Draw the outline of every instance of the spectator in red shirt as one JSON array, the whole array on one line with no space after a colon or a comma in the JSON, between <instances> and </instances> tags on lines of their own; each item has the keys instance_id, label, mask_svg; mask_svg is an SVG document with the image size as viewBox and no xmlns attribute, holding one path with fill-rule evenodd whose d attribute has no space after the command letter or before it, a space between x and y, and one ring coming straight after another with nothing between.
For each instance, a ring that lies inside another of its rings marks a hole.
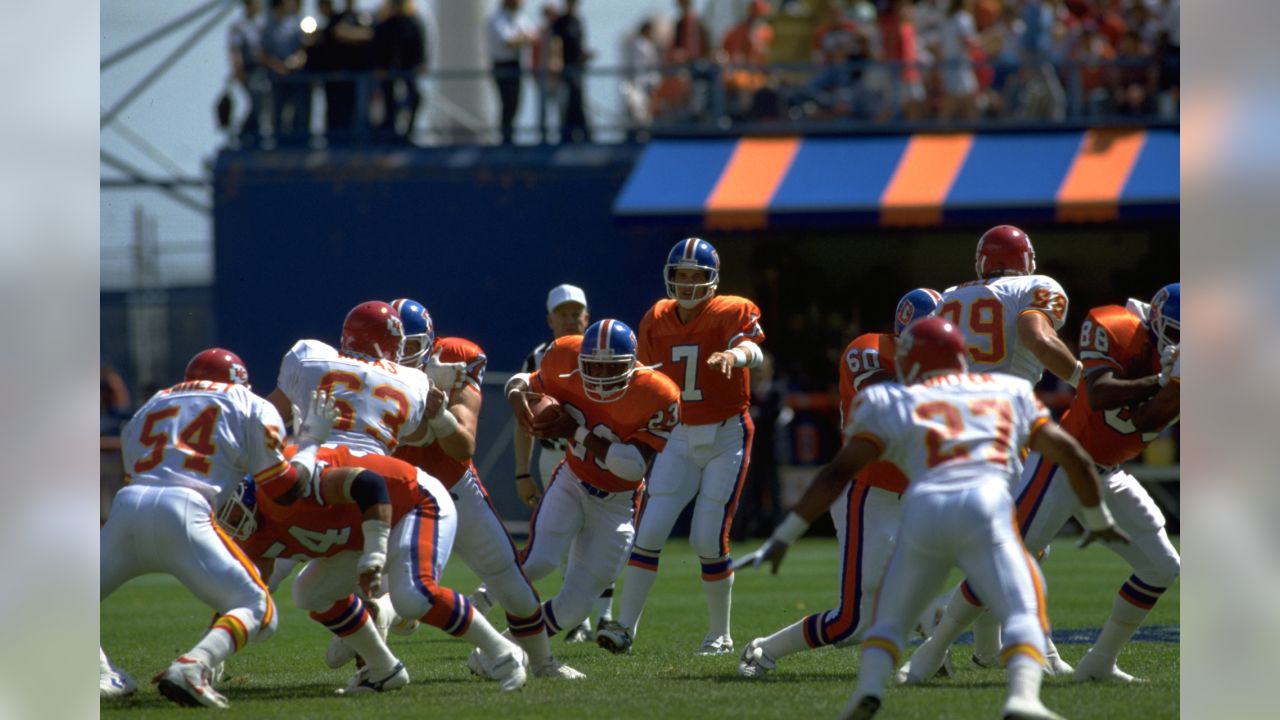
<instances>
[{"instance_id":1,"label":"spectator in red shirt","mask_svg":"<svg viewBox=\"0 0 1280 720\"><path fill-rule=\"evenodd\" d=\"M916 120L923 116L925 95L919 63L919 55L914 17L914 4L908 0L894 0L893 5L879 15L880 34L882 41L882 61L898 64L899 68L893 72L893 102L887 104L876 120L883 122L887 120L896 112L900 112L905 120Z\"/></svg>"},{"instance_id":2,"label":"spectator in red shirt","mask_svg":"<svg viewBox=\"0 0 1280 720\"><path fill-rule=\"evenodd\" d=\"M766 18L771 10L767 0L754 0L747 8L747 17L728 31L722 43L721 62L727 65L725 76L725 86L731 97L731 113L742 114L744 110L753 117L774 114L768 109L760 106L762 98L757 95L765 88L768 77L763 67L768 59L774 38L774 33Z\"/></svg>"}]
</instances>

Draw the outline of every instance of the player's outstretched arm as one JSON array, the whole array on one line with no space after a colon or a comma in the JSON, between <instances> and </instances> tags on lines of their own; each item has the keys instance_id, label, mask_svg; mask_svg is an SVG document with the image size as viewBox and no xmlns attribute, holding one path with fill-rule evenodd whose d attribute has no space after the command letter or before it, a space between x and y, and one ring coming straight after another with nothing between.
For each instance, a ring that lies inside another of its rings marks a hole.
<instances>
[{"instance_id":1,"label":"player's outstretched arm","mask_svg":"<svg viewBox=\"0 0 1280 720\"><path fill-rule=\"evenodd\" d=\"M1096 540L1128 544L1130 538L1116 526L1102 499L1101 481L1089 456L1075 439L1051 421L1047 421L1033 435L1029 444L1032 450L1038 452L1051 462L1060 466L1065 470L1072 488L1082 504L1082 519L1086 532L1080 546L1084 546Z\"/></svg>"},{"instance_id":2,"label":"player's outstretched arm","mask_svg":"<svg viewBox=\"0 0 1280 720\"><path fill-rule=\"evenodd\" d=\"M1088 398L1090 408L1095 411L1104 411L1124 407L1149 399L1159 391L1158 375L1129 380L1117 378L1111 368L1103 368L1087 376Z\"/></svg>"},{"instance_id":3,"label":"player's outstretched arm","mask_svg":"<svg viewBox=\"0 0 1280 720\"><path fill-rule=\"evenodd\" d=\"M1174 362L1167 376L1167 383L1150 399L1133 407L1131 411L1131 419L1138 432L1157 432L1176 420L1180 415L1180 358Z\"/></svg>"},{"instance_id":4,"label":"player's outstretched arm","mask_svg":"<svg viewBox=\"0 0 1280 720\"><path fill-rule=\"evenodd\" d=\"M1051 372L1064 380L1074 387L1078 384L1082 373L1082 366L1068 347L1058 336L1047 316L1037 311L1024 312L1018 319L1017 328L1018 340Z\"/></svg>"}]
</instances>

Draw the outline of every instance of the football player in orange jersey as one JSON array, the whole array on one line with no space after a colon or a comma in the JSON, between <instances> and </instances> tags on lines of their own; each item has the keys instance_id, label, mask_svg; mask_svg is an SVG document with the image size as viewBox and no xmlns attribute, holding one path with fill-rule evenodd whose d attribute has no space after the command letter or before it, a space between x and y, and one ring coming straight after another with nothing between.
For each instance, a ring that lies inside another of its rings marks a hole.
<instances>
[{"instance_id":1,"label":"football player in orange jersey","mask_svg":"<svg viewBox=\"0 0 1280 720\"><path fill-rule=\"evenodd\" d=\"M1131 299L1125 307L1112 305L1092 309L1082 325L1079 346L1086 379L1060 424L1093 458L1104 485L1106 504L1114 513L1117 524L1133 538L1127 546L1108 546L1128 561L1134 572L1121 587L1099 640L1078 663L1074 676L1077 681L1106 680L1133 682L1133 677L1115 667L1118 653L1180 571L1180 557L1168 538L1162 513L1139 482L1120 466L1138 455L1164 428L1177 421L1180 411L1180 283L1163 287L1149 304ZM1068 489L1059 467L1033 453L1028 457L1016 497L1018 523L1028 550L1035 553L1045 548L1071 516L1080 514L1080 507ZM953 599L941 624L911 659L909 680L922 680L930 677L943 652L982 610L972 589L963 584L961 590L970 601Z\"/></svg>"},{"instance_id":2,"label":"football player in orange jersey","mask_svg":"<svg viewBox=\"0 0 1280 720\"><path fill-rule=\"evenodd\" d=\"M394 613L403 618L416 618L479 647L469 664L482 654L486 669L477 673L501 680L502 691L517 690L525 684L523 650L497 633L482 615L475 613L466 596L440 584L453 544L459 518L448 491L434 478L403 461L338 445L321 449L318 458L325 468L311 497L286 505L259 494L256 505L238 507L251 521L244 527L235 512L224 512L223 519L243 540L244 549L268 572L277 557L307 561L293 584L294 602L338 636L368 663L357 672L343 694L379 692L408 684L407 671L389 652L378 630L373 628L363 601L351 592L357 587L365 599L375 601L388 592Z\"/></svg>"},{"instance_id":3,"label":"football player in orange jersey","mask_svg":"<svg viewBox=\"0 0 1280 720\"><path fill-rule=\"evenodd\" d=\"M575 627L590 613L593 603L616 578L625 561L634 536L633 516L638 495L654 455L662 451L680 416L679 388L663 374L636 363L636 335L622 322L607 318L590 325L584 335L561 337L551 345L538 372L514 375L506 387L507 399L519 421L536 437L569 438L564 461L555 469L551 483L533 515L530 536L522 555L523 568L533 581L555 570L568 547L569 562L561 591L543 606L549 632ZM535 423L528 406L529 393L550 395L560 403L560 411Z\"/></svg>"},{"instance_id":4,"label":"football player in orange jersey","mask_svg":"<svg viewBox=\"0 0 1280 720\"><path fill-rule=\"evenodd\" d=\"M455 552L484 584L472 597L479 611L485 614L495 601L503 606L513 639L528 653L530 668L535 676L579 679L586 676L555 659L550 650L539 596L519 565L517 548L489 498L472 461L482 397L482 386L487 360L479 345L460 337L436 337L431 317L422 304L410 299L396 299L390 304L399 311L406 332L405 351L400 363L430 372L430 368L459 364L464 370L461 382L447 389L447 401L427 411L432 434L427 445L399 447L394 455L438 478L453 497L460 521L454 545ZM431 391L444 393L436 383Z\"/></svg>"},{"instance_id":5,"label":"football player in orange jersey","mask_svg":"<svg viewBox=\"0 0 1280 720\"><path fill-rule=\"evenodd\" d=\"M807 649L858 641L870 617L870 601L875 597L884 566L890 556L900 518L902 494L907 490L907 479L897 467L887 462L875 462L862 471L829 508L842 550L840 601L838 608L811 614L769 636L752 640L743 651L738 673L748 677L760 677L774 669L779 659ZM847 425L856 394L866 387L895 378L896 339L911 322L928 316L936 309L940 294L930 288L912 289L900 299L895 314L894 333L869 333L858 336L846 348L839 368L841 425ZM759 553L743 560L759 565Z\"/></svg>"},{"instance_id":6,"label":"football player in orange jersey","mask_svg":"<svg viewBox=\"0 0 1280 720\"><path fill-rule=\"evenodd\" d=\"M703 239L689 238L675 244L668 256L664 272L668 298L655 304L640 322L639 359L672 379L681 390L682 417L667 446L654 463L637 522L637 536L625 574L618 623L607 624L597 632L597 643L614 652L624 651L633 640L646 599L656 579L660 552L681 512L691 500L695 502L689 542L701 560L702 578L709 611L709 631L696 654L703 655L733 653L730 613L733 570L728 539L730 527L748 468L754 427L749 414L750 386L748 368L758 367L763 359L759 344L764 338L758 306L745 298L716 294L721 261L713 247Z\"/></svg>"}]
</instances>

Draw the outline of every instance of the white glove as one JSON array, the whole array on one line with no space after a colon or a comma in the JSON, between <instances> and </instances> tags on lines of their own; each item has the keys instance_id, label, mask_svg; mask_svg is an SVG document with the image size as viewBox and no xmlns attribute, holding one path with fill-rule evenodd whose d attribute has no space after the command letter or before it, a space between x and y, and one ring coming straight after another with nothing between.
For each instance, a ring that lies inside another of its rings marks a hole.
<instances>
[{"instance_id":1,"label":"white glove","mask_svg":"<svg viewBox=\"0 0 1280 720\"><path fill-rule=\"evenodd\" d=\"M328 437L334 424L340 415L335 398L329 395L324 390L315 390L311 393L307 412L298 433L299 444L322 444Z\"/></svg>"},{"instance_id":2,"label":"white glove","mask_svg":"<svg viewBox=\"0 0 1280 720\"><path fill-rule=\"evenodd\" d=\"M1171 345L1165 348L1161 355L1161 370L1158 379L1158 384L1162 387L1168 384L1171 378L1180 376L1175 374L1175 369L1180 358L1179 346Z\"/></svg>"},{"instance_id":3,"label":"white glove","mask_svg":"<svg viewBox=\"0 0 1280 720\"><path fill-rule=\"evenodd\" d=\"M461 362L444 363L440 361L441 349L430 355L425 366L425 371L433 384L447 391L452 391L463 383L465 375L466 364Z\"/></svg>"}]
</instances>

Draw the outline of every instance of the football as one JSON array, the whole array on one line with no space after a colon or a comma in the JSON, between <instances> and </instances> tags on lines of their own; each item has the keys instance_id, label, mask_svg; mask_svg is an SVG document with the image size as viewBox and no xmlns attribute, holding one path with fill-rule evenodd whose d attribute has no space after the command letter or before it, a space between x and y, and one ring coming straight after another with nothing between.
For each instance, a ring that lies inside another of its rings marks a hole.
<instances>
[{"instance_id":1,"label":"football","mask_svg":"<svg viewBox=\"0 0 1280 720\"><path fill-rule=\"evenodd\" d=\"M543 395L529 403L529 407L535 424L539 424L553 420L561 413L560 404L555 398L548 395Z\"/></svg>"}]
</instances>

